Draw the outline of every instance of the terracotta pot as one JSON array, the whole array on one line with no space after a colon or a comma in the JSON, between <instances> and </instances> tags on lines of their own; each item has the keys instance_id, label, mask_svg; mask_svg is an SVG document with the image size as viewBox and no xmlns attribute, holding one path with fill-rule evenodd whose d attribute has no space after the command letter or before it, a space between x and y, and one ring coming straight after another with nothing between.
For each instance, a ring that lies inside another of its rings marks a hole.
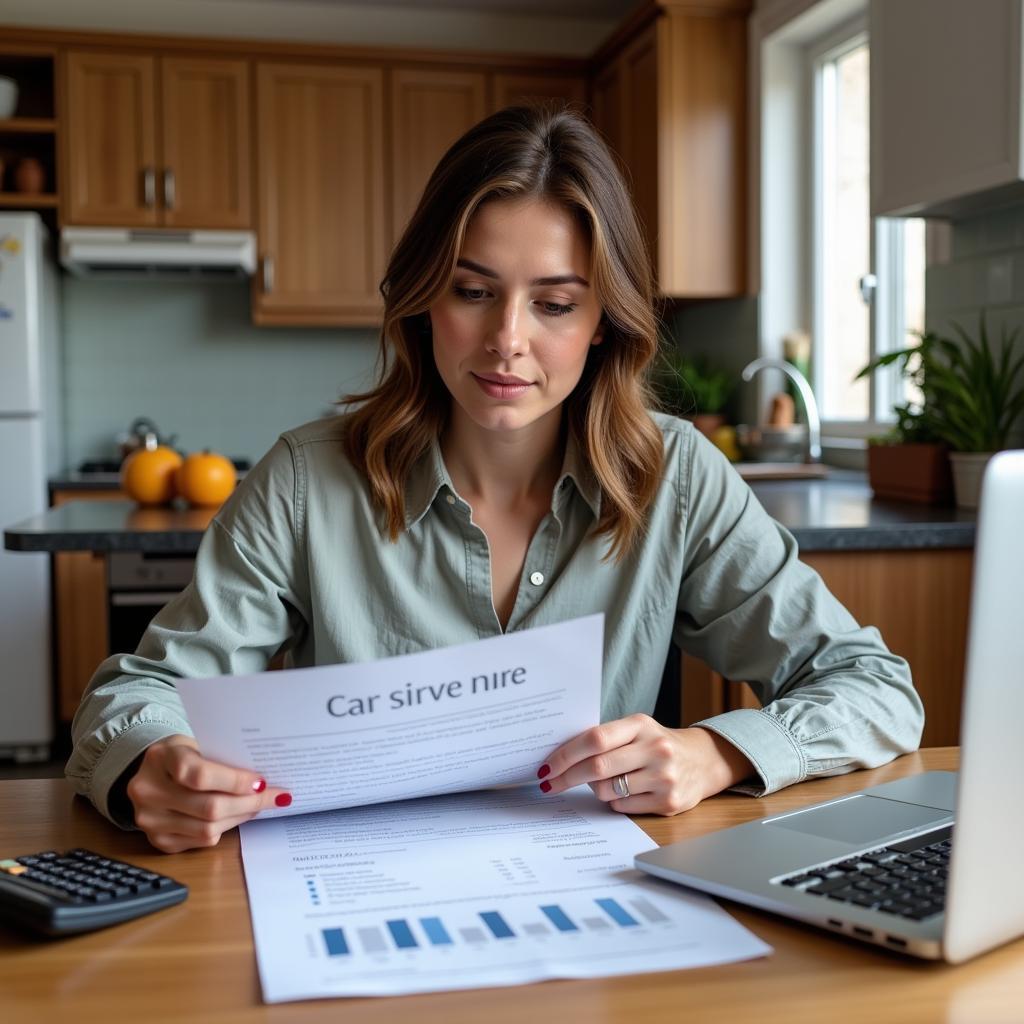
<instances>
[{"instance_id":1,"label":"terracotta pot","mask_svg":"<svg viewBox=\"0 0 1024 1024\"><path fill-rule=\"evenodd\" d=\"M41 162L33 157L26 157L19 160L14 170L14 183L15 191L22 193L41 193L45 191L45 171Z\"/></svg>"},{"instance_id":2,"label":"terracotta pot","mask_svg":"<svg viewBox=\"0 0 1024 1024\"><path fill-rule=\"evenodd\" d=\"M876 497L930 504L952 504L953 488L948 449L941 444L917 444L875 445L868 446L868 473L869 483Z\"/></svg>"}]
</instances>

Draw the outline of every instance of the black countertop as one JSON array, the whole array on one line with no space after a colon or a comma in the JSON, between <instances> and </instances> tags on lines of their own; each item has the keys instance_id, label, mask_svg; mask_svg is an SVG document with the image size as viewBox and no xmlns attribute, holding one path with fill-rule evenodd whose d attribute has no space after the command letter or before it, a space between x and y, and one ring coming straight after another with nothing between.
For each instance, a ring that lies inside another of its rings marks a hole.
<instances>
[{"instance_id":1,"label":"black countertop","mask_svg":"<svg viewBox=\"0 0 1024 1024\"><path fill-rule=\"evenodd\" d=\"M909 503L874 500L863 473L834 469L826 479L817 480L757 481L750 486L769 514L791 530L803 551L828 551L973 547L976 517L973 511ZM43 514L4 529L4 547L19 551L137 551L166 554L194 554L214 509L140 508L130 501L70 501Z\"/></svg>"}]
</instances>

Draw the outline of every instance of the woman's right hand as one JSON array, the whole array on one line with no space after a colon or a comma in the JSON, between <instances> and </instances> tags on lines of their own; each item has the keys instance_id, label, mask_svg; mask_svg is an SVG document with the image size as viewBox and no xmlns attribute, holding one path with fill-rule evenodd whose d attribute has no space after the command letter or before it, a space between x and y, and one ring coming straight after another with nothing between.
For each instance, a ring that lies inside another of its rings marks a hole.
<instances>
[{"instance_id":1,"label":"woman's right hand","mask_svg":"<svg viewBox=\"0 0 1024 1024\"><path fill-rule=\"evenodd\" d=\"M127 794L134 808L135 823L146 835L152 845L163 852L174 853L193 848L215 846L224 832L248 820L260 811L290 805L292 796L282 789L270 788L257 773L232 767L201 757L194 738L178 734L153 743L145 752L140 767L127 786Z\"/></svg>"}]
</instances>

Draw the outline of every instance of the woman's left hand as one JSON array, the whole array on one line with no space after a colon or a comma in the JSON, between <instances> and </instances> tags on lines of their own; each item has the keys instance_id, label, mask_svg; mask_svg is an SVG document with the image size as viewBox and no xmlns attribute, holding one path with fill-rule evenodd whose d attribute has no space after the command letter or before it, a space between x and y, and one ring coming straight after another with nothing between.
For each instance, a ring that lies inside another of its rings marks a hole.
<instances>
[{"instance_id":1,"label":"woman's left hand","mask_svg":"<svg viewBox=\"0 0 1024 1024\"><path fill-rule=\"evenodd\" d=\"M673 730L666 728L647 715L637 714L590 728L555 750L538 772L543 792L556 794L587 782L597 797L621 813L674 815L692 808L706 798L756 773L751 763L742 752L714 732L698 727ZM625 797L613 787L624 776L629 795Z\"/></svg>"}]
</instances>

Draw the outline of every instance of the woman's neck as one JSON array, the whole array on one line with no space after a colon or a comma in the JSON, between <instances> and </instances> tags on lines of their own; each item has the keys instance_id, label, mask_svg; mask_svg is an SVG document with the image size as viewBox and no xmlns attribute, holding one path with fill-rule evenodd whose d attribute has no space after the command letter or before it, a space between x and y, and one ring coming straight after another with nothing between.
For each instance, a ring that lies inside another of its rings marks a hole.
<instances>
[{"instance_id":1,"label":"woman's neck","mask_svg":"<svg viewBox=\"0 0 1024 1024\"><path fill-rule=\"evenodd\" d=\"M563 462L564 440L560 415L555 414L516 432L495 432L481 429L456 407L441 440L441 452L455 488L462 497L473 505L475 499L487 505L513 509L525 503L549 502Z\"/></svg>"}]
</instances>

